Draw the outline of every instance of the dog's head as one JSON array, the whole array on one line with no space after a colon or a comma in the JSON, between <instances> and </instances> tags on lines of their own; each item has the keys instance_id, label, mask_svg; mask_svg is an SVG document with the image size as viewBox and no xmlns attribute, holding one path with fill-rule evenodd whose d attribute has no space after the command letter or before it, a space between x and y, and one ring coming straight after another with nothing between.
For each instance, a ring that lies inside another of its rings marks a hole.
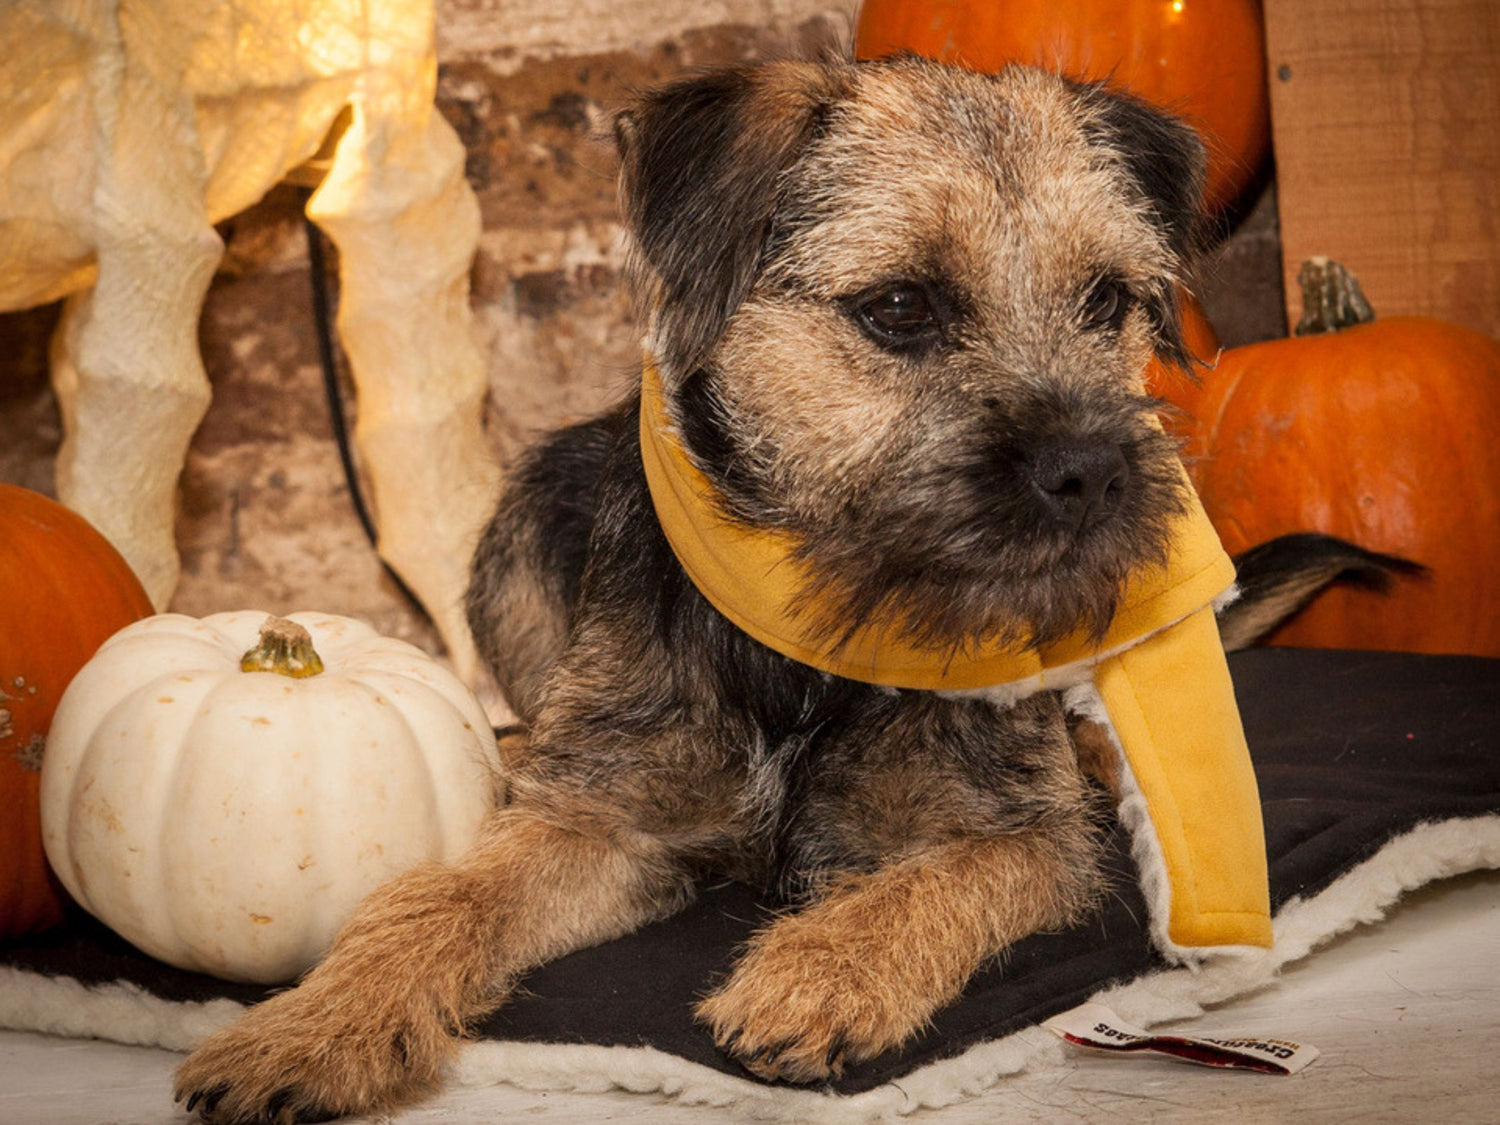
<instances>
[{"instance_id":1,"label":"dog's head","mask_svg":"<svg viewBox=\"0 0 1500 1125\"><path fill-rule=\"evenodd\" d=\"M986 635L1036 643L1109 622L1127 572L1164 554L1167 525L1182 503L1174 446L1161 432L1141 375L1151 354L1187 363L1178 321L1176 278L1196 232L1204 151L1189 128L1125 95L1018 66L987 76L907 58L883 63L776 64L691 78L650 94L620 120L624 201L672 418L734 519L791 532L815 581L807 603L838 607L823 624L832 636L880 615L903 623L915 641L943 648Z\"/></svg>"}]
</instances>

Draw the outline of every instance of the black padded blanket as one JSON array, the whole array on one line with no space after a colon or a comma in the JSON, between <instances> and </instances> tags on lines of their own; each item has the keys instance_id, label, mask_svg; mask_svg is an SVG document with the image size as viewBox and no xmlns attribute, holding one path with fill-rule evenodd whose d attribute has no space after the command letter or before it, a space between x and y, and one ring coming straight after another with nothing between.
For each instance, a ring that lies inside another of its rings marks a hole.
<instances>
[{"instance_id":1,"label":"black padded blanket","mask_svg":"<svg viewBox=\"0 0 1500 1125\"><path fill-rule=\"evenodd\" d=\"M1263 801L1279 945L1286 908L1315 902L1336 882L1377 867L1380 854L1400 840L1436 852L1396 881L1355 899L1366 905L1331 909L1353 914L1379 909L1417 882L1478 867L1500 866L1500 659L1281 649L1236 653L1231 664ZM735 948L765 916L765 908L746 887L710 887L687 912L622 939L560 959L528 976L521 995L482 1025L480 1036L505 1043L646 1048L747 1083L755 1081L720 1053L689 1016L695 999L730 965ZM1111 843L1112 890L1097 918L1073 930L1029 937L976 977L960 1001L938 1015L929 1031L906 1049L849 1069L825 1094L855 1096L1036 1024L1114 985L1168 971L1147 942L1146 915L1124 833L1117 829ZM252 1004L268 991L176 971L143 956L82 915L41 939L0 947L0 1025L184 1046L166 1032L116 1031L104 1014L47 1022L46 1007L113 988L138 1000L150 997L191 1010L218 997ZM1366 917L1318 921L1311 932L1285 939L1310 945ZM539 1055L530 1049L523 1064L503 1054L485 1078L528 1080L510 1067L532 1067ZM49 995L45 983L70 979L89 987ZM573 1068L607 1056L573 1052ZM1292 949L1268 961L1268 972L1299 952ZM642 1080L648 1089L672 1086L660 1078Z\"/></svg>"}]
</instances>

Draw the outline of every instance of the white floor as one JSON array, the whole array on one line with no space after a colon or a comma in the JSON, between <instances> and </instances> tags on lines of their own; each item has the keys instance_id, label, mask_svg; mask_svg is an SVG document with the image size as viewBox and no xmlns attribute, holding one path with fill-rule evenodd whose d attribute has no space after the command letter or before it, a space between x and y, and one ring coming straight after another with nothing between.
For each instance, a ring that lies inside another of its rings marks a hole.
<instances>
[{"instance_id":1,"label":"white floor","mask_svg":"<svg viewBox=\"0 0 1500 1125\"><path fill-rule=\"evenodd\" d=\"M1005 1080L991 1092L962 1106L915 1114L913 1125L1159 1122L1298 1123L1500 1123L1500 872L1454 879L1413 894L1381 924L1348 934L1287 971L1276 986L1221 1007L1189 1026L1195 1034L1275 1036L1314 1044L1323 1054L1308 1070L1291 1079L1215 1071L1166 1060L1072 1052L1065 1066ZM188 1119L170 1103L169 1074L180 1056L164 1051L0 1031L0 1125L178 1125ZM636 1122L654 1125L728 1125L745 1119L734 1112L673 1104L666 1098L627 1094L545 1094L500 1087L455 1091L387 1120L404 1125L522 1120L548 1125Z\"/></svg>"}]
</instances>

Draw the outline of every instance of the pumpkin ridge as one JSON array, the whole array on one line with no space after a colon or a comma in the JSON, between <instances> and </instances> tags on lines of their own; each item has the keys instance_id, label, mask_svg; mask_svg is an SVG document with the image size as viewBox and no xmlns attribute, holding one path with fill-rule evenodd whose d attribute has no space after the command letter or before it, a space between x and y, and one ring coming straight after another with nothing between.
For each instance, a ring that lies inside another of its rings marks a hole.
<instances>
[{"instance_id":1,"label":"pumpkin ridge","mask_svg":"<svg viewBox=\"0 0 1500 1125\"><path fill-rule=\"evenodd\" d=\"M168 927L154 927L153 938L158 941L171 941L174 946L170 953L153 954L177 964L202 964L202 951L185 935L192 934L191 919L185 918L183 909L173 910L174 906L187 907L191 901L185 896L172 894L171 879L159 863L156 867L158 879L153 900L164 904L172 925ZM154 841L159 856L171 856L176 849L170 835L176 826L175 819L161 813L186 796L183 792L188 783L184 776L192 762L191 755L180 753L169 756L167 768L158 773L153 791L157 799L157 810L152 819L155 824ZM218 684L206 675L190 681L198 693L197 705L188 705L179 700L170 710L182 711L184 717L176 744L184 742L197 724L205 706ZM170 673L155 682L170 681L181 675Z\"/></svg>"},{"instance_id":2,"label":"pumpkin ridge","mask_svg":"<svg viewBox=\"0 0 1500 1125\"><path fill-rule=\"evenodd\" d=\"M1209 422L1202 447L1204 456L1211 457L1216 452L1221 425L1230 403L1237 391L1245 375L1244 369L1236 372L1223 393L1215 401L1215 411L1213 419ZM1224 353L1222 348L1211 370L1217 371Z\"/></svg>"}]
</instances>

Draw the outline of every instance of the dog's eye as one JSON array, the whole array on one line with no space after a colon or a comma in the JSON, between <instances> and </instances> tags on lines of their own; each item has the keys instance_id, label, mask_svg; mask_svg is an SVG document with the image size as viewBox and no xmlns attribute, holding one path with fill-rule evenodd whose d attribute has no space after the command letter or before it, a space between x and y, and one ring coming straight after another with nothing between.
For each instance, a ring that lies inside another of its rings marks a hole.
<instances>
[{"instance_id":1,"label":"dog's eye","mask_svg":"<svg viewBox=\"0 0 1500 1125\"><path fill-rule=\"evenodd\" d=\"M1118 328L1129 308L1131 294L1124 284L1117 279L1107 278L1100 281L1086 298L1082 312L1084 326L1091 329L1108 327Z\"/></svg>"},{"instance_id":2,"label":"dog's eye","mask_svg":"<svg viewBox=\"0 0 1500 1125\"><path fill-rule=\"evenodd\" d=\"M883 290L859 303L855 309L856 318L861 327L878 343L892 347L913 345L931 337L939 330L939 320L933 304L924 288L914 284L902 283Z\"/></svg>"}]
</instances>

